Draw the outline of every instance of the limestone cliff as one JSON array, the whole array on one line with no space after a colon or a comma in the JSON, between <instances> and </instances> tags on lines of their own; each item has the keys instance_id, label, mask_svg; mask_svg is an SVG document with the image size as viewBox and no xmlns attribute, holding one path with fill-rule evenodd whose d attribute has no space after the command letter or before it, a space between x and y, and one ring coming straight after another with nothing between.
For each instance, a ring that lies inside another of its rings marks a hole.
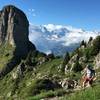
<instances>
[{"instance_id":1,"label":"limestone cliff","mask_svg":"<svg viewBox=\"0 0 100 100\"><path fill-rule=\"evenodd\" d=\"M14 6L10 5L6 6L0 11L0 45L4 45L3 46L6 44L7 45L11 45L12 48L14 48L13 52L13 56L11 60L7 63L8 62L4 62L7 64L3 67L2 71L0 71L0 76L3 76L10 72L16 65L20 63L21 59L25 59L27 56L30 50L36 50L35 45L30 42L28 37L29 33L29 23L27 18L25 14L19 9Z\"/></svg>"},{"instance_id":2,"label":"limestone cliff","mask_svg":"<svg viewBox=\"0 0 100 100\"><path fill-rule=\"evenodd\" d=\"M29 23L25 14L19 9L14 6L10 5L6 6L0 11L0 44L4 43L8 43L14 47L15 47L16 51L15 50L15 55L20 56L24 56L28 53L29 49L29 47L28 47L30 43L29 40L28 36L29 34ZM33 46L33 49L35 49L35 46Z\"/></svg>"}]
</instances>

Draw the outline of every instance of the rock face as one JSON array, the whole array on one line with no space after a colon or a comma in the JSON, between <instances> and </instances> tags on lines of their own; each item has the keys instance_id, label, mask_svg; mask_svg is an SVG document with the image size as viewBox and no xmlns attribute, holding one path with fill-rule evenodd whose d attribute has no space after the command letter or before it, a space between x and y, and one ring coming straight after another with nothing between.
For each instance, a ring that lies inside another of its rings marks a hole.
<instances>
[{"instance_id":1,"label":"rock face","mask_svg":"<svg viewBox=\"0 0 100 100\"><path fill-rule=\"evenodd\" d=\"M28 35L29 33L29 23L24 13L19 9L14 6L10 5L6 6L0 11L0 44L4 43L8 43L14 47L15 47L15 51L14 54L18 56L24 56L28 53L29 49L30 44L31 46L32 47L35 49L35 46L32 46L32 45L29 41Z\"/></svg>"},{"instance_id":2,"label":"rock face","mask_svg":"<svg viewBox=\"0 0 100 100\"><path fill-rule=\"evenodd\" d=\"M60 82L60 86L61 84L62 88L67 89L73 89L77 87L78 86L78 82L75 80L70 79L66 78Z\"/></svg>"},{"instance_id":3,"label":"rock face","mask_svg":"<svg viewBox=\"0 0 100 100\"><path fill-rule=\"evenodd\" d=\"M13 55L14 55L12 59L8 62L2 70L1 72L0 70L0 77L3 76L4 76L11 71L14 67L20 63L21 59L26 58L30 50L36 50L35 46L30 42L28 37L29 33L29 23L25 14L19 9L14 6L10 5L6 6L0 11L0 45L5 44L13 45L11 46L14 47Z\"/></svg>"},{"instance_id":4,"label":"rock face","mask_svg":"<svg viewBox=\"0 0 100 100\"><path fill-rule=\"evenodd\" d=\"M96 69L100 68L100 53L98 53L98 54L95 58L94 64L95 62L95 69Z\"/></svg>"}]
</instances>

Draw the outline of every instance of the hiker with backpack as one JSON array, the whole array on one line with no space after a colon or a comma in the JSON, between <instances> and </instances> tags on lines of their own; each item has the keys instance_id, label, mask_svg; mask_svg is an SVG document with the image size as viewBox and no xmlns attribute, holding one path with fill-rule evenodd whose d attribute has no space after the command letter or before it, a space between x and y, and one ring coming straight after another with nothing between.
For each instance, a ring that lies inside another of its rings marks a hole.
<instances>
[{"instance_id":1,"label":"hiker with backpack","mask_svg":"<svg viewBox=\"0 0 100 100\"><path fill-rule=\"evenodd\" d=\"M95 77L95 70L89 65L87 65L84 69L83 71L83 75L82 80L83 78L83 83L82 84L83 88L86 87L90 87L92 84Z\"/></svg>"}]
</instances>

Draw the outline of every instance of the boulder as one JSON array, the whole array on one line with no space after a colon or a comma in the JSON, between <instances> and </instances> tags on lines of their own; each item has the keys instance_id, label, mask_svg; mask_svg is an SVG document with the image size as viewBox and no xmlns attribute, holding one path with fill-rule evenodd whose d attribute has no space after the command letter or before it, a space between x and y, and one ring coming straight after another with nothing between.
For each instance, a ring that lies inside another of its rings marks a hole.
<instances>
[{"instance_id":1,"label":"boulder","mask_svg":"<svg viewBox=\"0 0 100 100\"><path fill-rule=\"evenodd\" d=\"M61 83L60 81L60 83L63 89L64 87L65 91L67 89L72 89L76 88L76 87L78 84L79 83L75 80L70 79L66 78L64 80L63 79Z\"/></svg>"}]
</instances>

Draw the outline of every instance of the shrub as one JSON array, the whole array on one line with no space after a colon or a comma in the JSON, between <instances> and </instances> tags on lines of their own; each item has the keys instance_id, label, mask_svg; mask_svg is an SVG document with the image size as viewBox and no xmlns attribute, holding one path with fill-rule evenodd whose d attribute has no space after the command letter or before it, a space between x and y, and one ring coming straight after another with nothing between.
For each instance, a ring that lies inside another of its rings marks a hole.
<instances>
[{"instance_id":1,"label":"shrub","mask_svg":"<svg viewBox=\"0 0 100 100\"><path fill-rule=\"evenodd\" d=\"M99 53L100 49L100 36L97 36L95 40L93 41L93 45L91 53L93 55L97 55Z\"/></svg>"},{"instance_id":2,"label":"shrub","mask_svg":"<svg viewBox=\"0 0 100 100\"><path fill-rule=\"evenodd\" d=\"M86 48L84 52L84 54L86 58L86 62L88 62L88 61L91 57L92 56L91 53L91 48Z\"/></svg>"},{"instance_id":3,"label":"shrub","mask_svg":"<svg viewBox=\"0 0 100 100\"><path fill-rule=\"evenodd\" d=\"M86 46L86 42L83 40L80 45L81 46L87 47Z\"/></svg>"},{"instance_id":4,"label":"shrub","mask_svg":"<svg viewBox=\"0 0 100 100\"><path fill-rule=\"evenodd\" d=\"M93 37L90 37L88 43L90 43L93 39Z\"/></svg>"},{"instance_id":5,"label":"shrub","mask_svg":"<svg viewBox=\"0 0 100 100\"><path fill-rule=\"evenodd\" d=\"M63 59L61 71L64 72L65 71L65 67L68 62L70 59L69 53L67 51L64 58L65 59Z\"/></svg>"},{"instance_id":6,"label":"shrub","mask_svg":"<svg viewBox=\"0 0 100 100\"><path fill-rule=\"evenodd\" d=\"M51 80L47 79L40 79L36 80L36 81L31 88L32 95L35 95L41 93L42 91L46 91L53 90L59 88L60 88L59 84L55 83L57 82L52 82Z\"/></svg>"},{"instance_id":7,"label":"shrub","mask_svg":"<svg viewBox=\"0 0 100 100\"><path fill-rule=\"evenodd\" d=\"M28 65L32 66L36 65L37 62L35 58L36 58L36 52L34 51L30 51L28 54L27 58L26 59L25 64Z\"/></svg>"},{"instance_id":8,"label":"shrub","mask_svg":"<svg viewBox=\"0 0 100 100\"><path fill-rule=\"evenodd\" d=\"M47 56L48 59L54 59L55 57L53 53L49 54Z\"/></svg>"},{"instance_id":9,"label":"shrub","mask_svg":"<svg viewBox=\"0 0 100 100\"><path fill-rule=\"evenodd\" d=\"M77 60L76 63L74 65L73 70L74 72L78 72L82 71L83 68L82 67Z\"/></svg>"}]
</instances>

